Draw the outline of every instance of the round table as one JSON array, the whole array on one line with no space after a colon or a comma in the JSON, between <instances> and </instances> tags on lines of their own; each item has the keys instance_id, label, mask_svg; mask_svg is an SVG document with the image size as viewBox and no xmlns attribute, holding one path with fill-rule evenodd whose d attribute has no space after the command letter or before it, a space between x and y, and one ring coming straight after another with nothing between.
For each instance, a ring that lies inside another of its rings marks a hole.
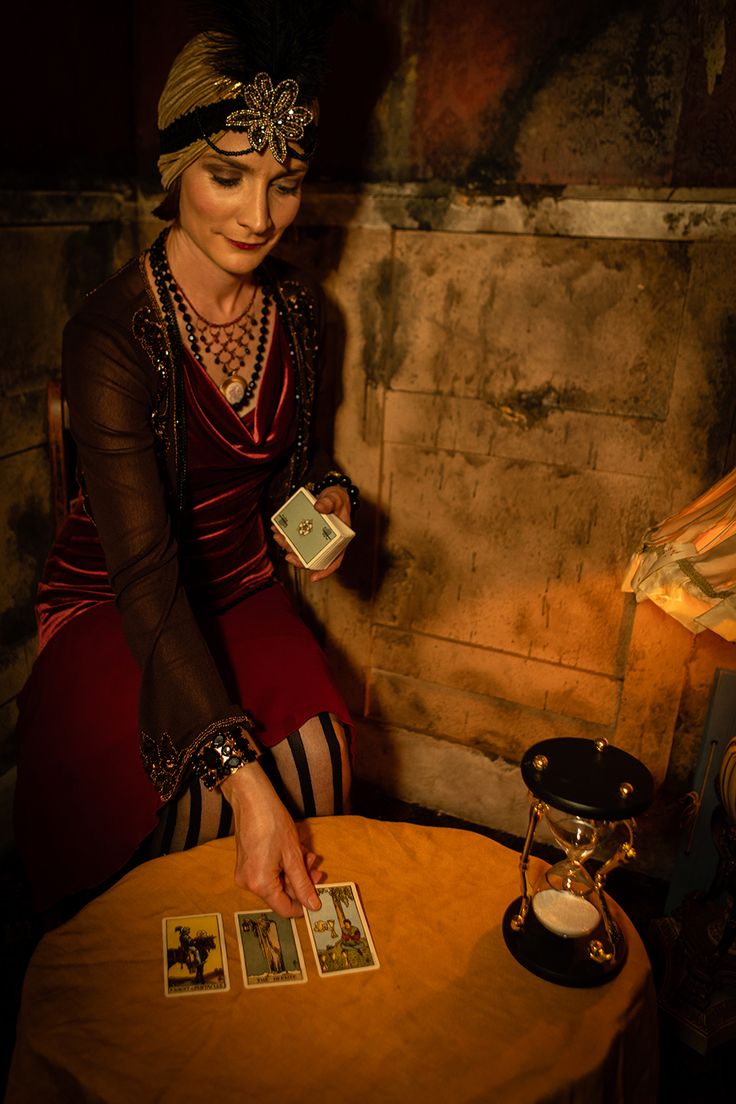
<instances>
[{"instance_id":1,"label":"round table","mask_svg":"<svg viewBox=\"0 0 736 1104\"><path fill-rule=\"evenodd\" d=\"M327 1104L400 1104L410 1101L596 1104L647 1104L656 1099L656 1002L647 955L629 920L617 909L630 951L620 976L600 988L581 990L556 986L525 971L508 952L500 930L505 907L519 893L518 855L481 835L465 831L343 817L307 821L328 880L357 882L382 968L323 980L317 975L304 919L296 921L309 976L307 984L256 989L243 986L234 920L235 911L262 907L262 901L232 884L234 840L221 840L142 865L40 943L28 969L6 1104L90 1101L114 1104L251 1100L260 1104L287 1104L315 1099ZM211 912L223 914L231 990L170 1000L164 996L161 918Z\"/></svg>"}]
</instances>

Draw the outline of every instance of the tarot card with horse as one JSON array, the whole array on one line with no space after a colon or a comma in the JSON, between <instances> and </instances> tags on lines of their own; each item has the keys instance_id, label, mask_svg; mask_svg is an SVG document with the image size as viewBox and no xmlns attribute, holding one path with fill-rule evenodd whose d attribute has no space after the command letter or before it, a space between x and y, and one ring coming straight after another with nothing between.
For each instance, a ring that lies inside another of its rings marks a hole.
<instances>
[{"instance_id":1,"label":"tarot card with horse","mask_svg":"<svg viewBox=\"0 0 736 1104\"><path fill-rule=\"evenodd\" d=\"M303 955L294 919L280 917L274 911L250 911L234 913L245 986L249 988L269 988L275 986L304 983L308 980Z\"/></svg>"},{"instance_id":2,"label":"tarot card with horse","mask_svg":"<svg viewBox=\"0 0 736 1104\"><path fill-rule=\"evenodd\" d=\"M169 917L163 919L163 945L165 994L170 997L206 993L229 991L229 980L221 914L216 913L189 916Z\"/></svg>"},{"instance_id":3,"label":"tarot card with horse","mask_svg":"<svg viewBox=\"0 0 736 1104\"><path fill-rule=\"evenodd\" d=\"M304 910L306 921L318 971L321 977L330 977L353 972L377 969L380 965L355 884L350 882L319 885L315 887L321 901L321 909L317 911Z\"/></svg>"}]
</instances>

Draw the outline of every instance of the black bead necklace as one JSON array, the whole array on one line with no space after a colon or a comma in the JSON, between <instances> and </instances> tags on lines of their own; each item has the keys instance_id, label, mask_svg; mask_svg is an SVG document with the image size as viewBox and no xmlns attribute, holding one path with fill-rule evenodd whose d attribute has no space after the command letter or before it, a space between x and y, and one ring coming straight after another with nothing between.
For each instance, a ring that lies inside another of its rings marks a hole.
<instances>
[{"instance_id":1,"label":"black bead necklace","mask_svg":"<svg viewBox=\"0 0 736 1104\"><path fill-rule=\"evenodd\" d=\"M257 284L250 302L243 313L229 323L217 324L207 321L192 305L174 278L167 260L164 235L160 235L150 252L151 266L160 299L164 302L170 297L181 316L191 352L203 369L207 371L199 346L197 328L204 334L206 329L225 331L225 340L215 347L215 363L221 366L225 377L218 388L236 413L249 404L255 392L262 372L269 329L271 294L266 284L261 284L262 304L259 334L252 371L247 381L237 370L245 367L245 357L251 354L249 342L255 337L251 328L256 320L250 313L258 288ZM244 347L238 352L232 330L247 317L247 321L242 327L241 338ZM213 345L205 340L205 351L210 352ZM198 324L192 317L191 311L196 316ZM232 366L237 355L238 364ZM168 294L164 296L164 288Z\"/></svg>"}]
</instances>

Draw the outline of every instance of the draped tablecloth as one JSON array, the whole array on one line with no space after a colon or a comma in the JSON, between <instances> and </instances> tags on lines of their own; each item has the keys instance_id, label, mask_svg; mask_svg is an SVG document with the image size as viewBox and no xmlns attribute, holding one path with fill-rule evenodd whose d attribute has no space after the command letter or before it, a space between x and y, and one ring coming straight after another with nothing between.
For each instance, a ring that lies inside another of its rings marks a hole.
<instances>
[{"instance_id":1,"label":"draped tablecloth","mask_svg":"<svg viewBox=\"0 0 736 1104\"><path fill-rule=\"evenodd\" d=\"M616 909L630 949L620 976L599 988L583 990L555 986L525 971L507 951L500 928L504 910L519 893L518 855L481 835L460 830L381 822L351 816L307 821L313 842L329 881L356 881L382 966L379 970L321 979L317 975L304 919L296 921L309 975L308 984L252 989L243 986L233 912L262 907L261 900L233 885L234 840L220 840L140 866L64 926L44 936L31 962L24 991L6 1104L90 1101L123 1104L251 1101L272 1104L318 1100L324 1104L370 1104L502 1102L506 1104L635 1104L655 1101L657 1053L656 1002L647 955L627 917ZM231 990L173 999L164 997L161 918L213 912L223 914Z\"/></svg>"}]
</instances>

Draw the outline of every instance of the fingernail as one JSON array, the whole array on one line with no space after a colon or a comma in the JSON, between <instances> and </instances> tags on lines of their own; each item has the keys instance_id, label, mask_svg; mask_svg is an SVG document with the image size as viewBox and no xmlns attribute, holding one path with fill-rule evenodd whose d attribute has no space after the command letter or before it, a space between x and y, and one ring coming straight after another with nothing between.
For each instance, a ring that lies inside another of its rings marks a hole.
<instances>
[{"instance_id":1,"label":"fingernail","mask_svg":"<svg viewBox=\"0 0 736 1104\"><path fill-rule=\"evenodd\" d=\"M320 906L320 902L319 897L315 894L311 894L308 900L308 907L312 910L319 910Z\"/></svg>"}]
</instances>

